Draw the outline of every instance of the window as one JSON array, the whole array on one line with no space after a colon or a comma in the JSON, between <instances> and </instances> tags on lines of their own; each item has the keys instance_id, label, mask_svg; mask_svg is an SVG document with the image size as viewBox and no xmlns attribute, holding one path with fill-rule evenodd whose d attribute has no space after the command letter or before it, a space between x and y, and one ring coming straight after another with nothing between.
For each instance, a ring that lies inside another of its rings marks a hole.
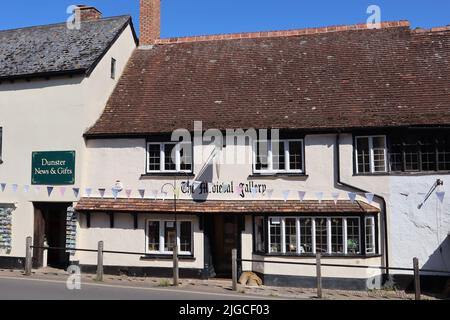
<instances>
[{"instance_id":1,"label":"window","mask_svg":"<svg viewBox=\"0 0 450 320\"><path fill-rule=\"evenodd\" d=\"M316 241L316 253L319 253L324 254L328 253L328 238L327 223L327 219L325 218L317 218L315 219Z\"/></svg>"},{"instance_id":2,"label":"window","mask_svg":"<svg viewBox=\"0 0 450 320\"><path fill-rule=\"evenodd\" d=\"M148 226L148 251L151 252L159 252L160 250L160 246L159 221L149 221Z\"/></svg>"},{"instance_id":3,"label":"window","mask_svg":"<svg viewBox=\"0 0 450 320\"><path fill-rule=\"evenodd\" d=\"M344 253L344 243L343 238L344 240L343 227L343 219L339 218L334 218L332 219L331 220L331 252L334 253Z\"/></svg>"},{"instance_id":4,"label":"window","mask_svg":"<svg viewBox=\"0 0 450 320\"><path fill-rule=\"evenodd\" d=\"M271 218L270 221L270 253L281 253L281 219L277 218Z\"/></svg>"},{"instance_id":5,"label":"window","mask_svg":"<svg viewBox=\"0 0 450 320\"><path fill-rule=\"evenodd\" d=\"M262 217L256 217L255 220L255 227L256 247L256 252L265 252L265 239L264 234L265 236L264 223L264 218Z\"/></svg>"},{"instance_id":6,"label":"window","mask_svg":"<svg viewBox=\"0 0 450 320\"><path fill-rule=\"evenodd\" d=\"M350 254L359 254L360 252L360 222L359 218L348 218L346 219L347 229L347 253Z\"/></svg>"},{"instance_id":7,"label":"window","mask_svg":"<svg viewBox=\"0 0 450 320\"><path fill-rule=\"evenodd\" d=\"M150 142L147 147L147 173L166 172L166 173L175 172L192 172L193 165L192 148L192 143L177 143L173 142L163 143L156 143Z\"/></svg>"},{"instance_id":8,"label":"window","mask_svg":"<svg viewBox=\"0 0 450 320\"><path fill-rule=\"evenodd\" d=\"M115 79L116 77L116 59L112 58L111 59L111 79Z\"/></svg>"},{"instance_id":9,"label":"window","mask_svg":"<svg viewBox=\"0 0 450 320\"><path fill-rule=\"evenodd\" d=\"M300 225L300 253L313 253L312 224L312 219L310 218L307 218L303 219L299 219Z\"/></svg>"},{"instance_id":10,"label":"window","mask_svg":"<svg viewBox=\"0 0 450 320\"><path fill-rule=\"evenodd\" d=\"M288 253L297 253L297 232L296 219L291 218L287 218L286 220L285 218L285 252Z\"/></svg>"},{"instance_id":11,"label":"window","mask_svg":"<svg viewBox=\"0 0 450 320\"><path fill-rule=\"evenodd\" d=\"M389 150L390 172L415 172L450 171L450 148L449 139L444 135L425 133L427 134L419 134L409 133L402 136L398 135L390 138L391 141Z\"/></svg>"},{"instance_id":12,"label":"window","mask_svg":"<svg viewBox=\"0 0 450 320\"><path fill-rule=\"evenodd\" d=\"M149 220L147 223L147 252L151 254L173 254L174 247L178 242L179 251L181 255L185 255L192 254L192 236L193 238L192 222L188 221L178 221L177 224L173 221L157 221Z\"/></svg>"},{"instance_id":13,"label":"window","mask_svg":"<svg viewBox=\"0 0 450 320\"><path fill-rule=\"evenodd\" d=\"M386 160L386 136L366 136L364 137L356 137L356 150L357 172L360 173L379 173L387 171Z\"/></svg>"},{"instance_id":14,"label":"window","mask_svg":"<svg viewBox=\"0 0 450 320\"><path fill-rule=\"evenodd\" d=\"M375 216L365 218L366 228L361 231L360 222L360 217L303 217L269 218L269 254L294 254L303 255L319 253L325 255L359 255L363 253L372 254L376 254L376 249ZM255 219L255 229L256 247L257 253L265 252L261 233L263 229L264 218L260 217ZM365 252L361 250L361 236L365 237L367 248Z\"/></svg>"},{"instance_id":15,"label":"window","mask_svg":"<svg viewBox=\"0 0 450 320\"><path fill-rule=\"evenodd\" d=\"M279 141L256 141L254 147L254 171L257 173L304 173L304 168L303 145L303 140L281 140Z\"/></svg>"},{"instance_id":16,"label":"window","mask_svg":"<svg viewBox=\"0 0 450 320\"><path fill-rule=\"evenodd\" d=\"M192 245L191 241L192 237L192 226L191 222L181 222L180 225L180 251L183 252L192 252Z\"/></svg>"},{"instance_id":17,"label":"window","mask_svg":"<svg viewBox=\"0 0 450 320\"><path fill-rule=\"evenodd\" d=\"M369 254L375 254L376 250L375 243L375 221L374 217L367 217L365 220L366 248L366 253Z\"/></svg>"}]
</instances>

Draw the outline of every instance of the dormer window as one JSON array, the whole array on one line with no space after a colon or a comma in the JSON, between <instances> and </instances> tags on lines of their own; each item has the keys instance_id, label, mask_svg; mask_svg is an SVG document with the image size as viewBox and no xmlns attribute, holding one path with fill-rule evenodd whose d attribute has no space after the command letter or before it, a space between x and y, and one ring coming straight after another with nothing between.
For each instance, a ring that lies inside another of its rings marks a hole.
<instances>
[{"instance_id":1,"label":"dormer window","mask_svg":"<svg viewBox=\"0 0 450 320\"><path fill-rule=\"evenodd\" d=\"M356 138L356 151L357 173L361 174L368 173L383 173L387 172L387 159L386 140L386 136L360 136Z\"/></svg>"}]
</instances>

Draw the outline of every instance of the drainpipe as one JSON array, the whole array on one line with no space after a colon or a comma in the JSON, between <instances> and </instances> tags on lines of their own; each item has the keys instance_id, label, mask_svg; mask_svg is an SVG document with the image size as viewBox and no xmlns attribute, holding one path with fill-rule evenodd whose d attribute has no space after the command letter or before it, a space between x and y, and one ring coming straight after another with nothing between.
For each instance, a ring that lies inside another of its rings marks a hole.
<instances>
[{"instance_id":1,"label":"drainpipe","mask_svg":"<svg viewBox=\"0 0 450 320\"><path fill-rule=\"evenodd\" d=\"M387 207L386 200L381 195L375 194L373 195L379 199L383 202L383 207L381 213L383 216L384 224L383 222L384 238L384 263L386 268L385 279L386 281L389 277L389 257L388 238L387 215ZM337 184L354 190L358 192L364 193L368 193L370 192L357 187L341 181L340 168L340 136L342 132L338 131L336 136L336 140L337 170Z\"/></svg>"}]
</instances>

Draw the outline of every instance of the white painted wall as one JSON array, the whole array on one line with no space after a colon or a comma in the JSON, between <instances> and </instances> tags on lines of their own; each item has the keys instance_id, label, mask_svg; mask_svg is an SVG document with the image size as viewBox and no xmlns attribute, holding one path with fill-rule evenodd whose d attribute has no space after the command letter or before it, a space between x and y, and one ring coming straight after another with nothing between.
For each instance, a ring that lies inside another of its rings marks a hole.
<instances>
[{"instance_id":1,"label":"white painted wall","mask_svg":"<svg viewBox=\"0 0 450 320\"><path fill-rule=\"evenodd\" d=\"M8 253L0 251L0 256L25 257L25 238L33 235L33 201L60 202L71 202L75 200L72 190L68 189L63 198L58 190L54 191L52 197L48 198L47 191L44 187L37 194L32 188L29 193L23 193L23 185L31 185L31 155L33 151L59 151L76 150L76 184L81 185L83 176L82 166L84 162L86 147L83 134L97 120L135 48L135 44L131 28L128 26L102 59L89 77L83 77L79 76L50 78L49 80L37 79L29 81L1 82L0 87L0 127L3 127L3 147L2 158L3 162L0 166L0 181L8 184L5 193L0 192L0 203L15 203L17 207L13 214L12 230L13 234L12 245L12 251ZM110 78L110 61L113 56L117 61L116 81ZM12 192L11 187L14 183L20 185L17 193Z\"/></svg>"}]
</instances>

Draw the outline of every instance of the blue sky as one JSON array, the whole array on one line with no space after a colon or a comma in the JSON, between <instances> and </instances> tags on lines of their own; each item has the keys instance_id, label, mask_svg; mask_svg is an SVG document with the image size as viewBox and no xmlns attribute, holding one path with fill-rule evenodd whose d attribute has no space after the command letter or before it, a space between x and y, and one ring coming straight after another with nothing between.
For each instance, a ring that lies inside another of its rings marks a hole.
<instances>
[{"instance_id":1,"label":"blue sky","mask_svg":"<svg viewBox=\"0 0 450 320\"><path fill-rule=\"evenodd\" d=\"M408 19L414 27L423 27L442 26L450 24L450 0L303 0L162 0L162 37L169 37L208 34L270 30L279 30L342 24L362 23L367 20L366 10L369 5L373 4L380 5L382 12L382 21ZM64 0L42 0L36 1L22 0L3 1L0 13L0 29L6 29L43 24L62 22L67 19L66 8L75 2ZM93 5L100 9L106 16L132 14L137 31L139 26L139 0L84 0L85 4Z\"/></svg>"}]
</instances>

